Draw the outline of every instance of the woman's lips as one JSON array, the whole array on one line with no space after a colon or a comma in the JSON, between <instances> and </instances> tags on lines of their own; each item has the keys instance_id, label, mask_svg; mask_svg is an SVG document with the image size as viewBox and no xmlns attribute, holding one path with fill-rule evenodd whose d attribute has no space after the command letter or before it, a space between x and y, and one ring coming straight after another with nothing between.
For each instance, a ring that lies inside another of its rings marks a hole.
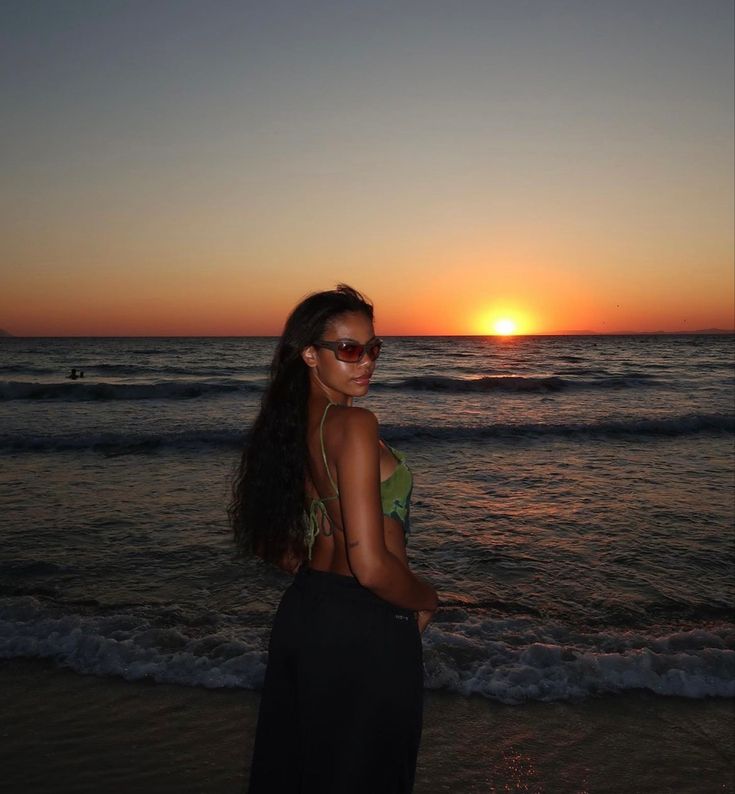
<instances>
[{"instance_id":1,"label":"woman's lips","mask_svg":"<svg viewBox=\"0 0 735 794\"><path fill-rule=\"evenodd\" d=\"M369 376L365 376L363 377L354 379L358 384L362 385L366 385L370 382L370 378Z\"/></svg>"}]
</instances>

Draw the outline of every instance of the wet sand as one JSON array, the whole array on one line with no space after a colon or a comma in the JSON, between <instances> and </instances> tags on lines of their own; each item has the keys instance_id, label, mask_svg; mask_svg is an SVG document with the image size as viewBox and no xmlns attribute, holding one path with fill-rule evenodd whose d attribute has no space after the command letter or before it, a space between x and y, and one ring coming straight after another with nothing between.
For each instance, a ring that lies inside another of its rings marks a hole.
<instances>
[{"instance_id":1,"label":"wet sand","mask_svg":"<svg viewBox=\"0 0 735 794\"><path fill-rule=\"evenodd\" d=\"M511 792L677 792L735 792L735 705L732 700L667 698L639 692L589 698L581 702L533 703L511 707L483 699L427 691L415 794ZM49 792L130 792L136 794L187 792L226 794L244 790L257 715L259 693L246 690L213 690L79 675L42 660L0 661L0 791L15 794L39 794Z\"/></svg>"}]
</instances>

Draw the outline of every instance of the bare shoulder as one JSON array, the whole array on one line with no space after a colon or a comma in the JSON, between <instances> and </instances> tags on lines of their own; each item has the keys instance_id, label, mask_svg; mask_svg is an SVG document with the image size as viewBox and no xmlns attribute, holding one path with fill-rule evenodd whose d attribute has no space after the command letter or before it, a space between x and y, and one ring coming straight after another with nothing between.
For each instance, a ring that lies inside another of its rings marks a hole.
<instances>
[{"instance_id":1,"label":"bare shoulder","mask_svg":"<svg viewBox=\"0 0 735 794\"><path fill-rule=\"evenodd\" d=\"M357 406L340 406L338 421L341 427L343 439L353 442L358 442L362 441L370 443L374 442L378 436L378 420L374 413L368 409Z\"/></svg>"}]
</instances>

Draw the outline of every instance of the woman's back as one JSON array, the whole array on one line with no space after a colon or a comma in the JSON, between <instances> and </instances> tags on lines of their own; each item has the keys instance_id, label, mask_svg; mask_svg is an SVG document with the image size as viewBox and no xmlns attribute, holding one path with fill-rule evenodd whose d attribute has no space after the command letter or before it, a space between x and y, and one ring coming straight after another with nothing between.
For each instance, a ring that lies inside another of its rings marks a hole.
<instances>
[{"instance_id":1,"label":"woman's back","mask_svg":"<svg viewBox=\"0 0 735 794\"><path fill-rule=\"evenodd\" d=\"M315 538L309 567L347 575L353 575L348 559L342 512L337 488L338 478L335 463L341 451L341 444L348 429L345 419L348 411L365 410L329 402L321 403L313 399L310 404L307 433L308 459L306 490L308 503L306 508L313 523ZM392 484L391 480L404 468L406 473L401 494L401 501L407 514L411 487L410 469L381 441L379 458L381 497ZM407 515L402 522L395 512L390 516L384 506L382 511L385 546L392 554L407 565L405 537L407 528ZM345 457L340 463L346 468L356 462Z\"/></svg>"}]
</instances>

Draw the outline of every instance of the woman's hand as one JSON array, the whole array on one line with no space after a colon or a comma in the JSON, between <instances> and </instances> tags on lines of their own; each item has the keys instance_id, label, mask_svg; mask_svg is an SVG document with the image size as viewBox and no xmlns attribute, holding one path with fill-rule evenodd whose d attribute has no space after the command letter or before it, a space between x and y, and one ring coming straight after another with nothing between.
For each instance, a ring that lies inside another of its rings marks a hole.
<instances>
[{"instance_id":1,"label":"woman's hand","mask_svg":"<svg viewBox=\"0 0 735 794\"><path fill-rule=\"evenodd\" d=\"M303 558L288 550L281 558L277 566L284 572L295 575L303 562Z\"/></svg>"},{"instance_id":2,"label":"woman's hand","mask_svg":"<svg viewBox=\"0 0 735 794\"><path fill-rule=\"evenodd\" d=\"M417 615L419 632L423 633L428 624L431 620L433 618L434 612L433 610L418 610Z\"/></svg>"}]
</instances>

